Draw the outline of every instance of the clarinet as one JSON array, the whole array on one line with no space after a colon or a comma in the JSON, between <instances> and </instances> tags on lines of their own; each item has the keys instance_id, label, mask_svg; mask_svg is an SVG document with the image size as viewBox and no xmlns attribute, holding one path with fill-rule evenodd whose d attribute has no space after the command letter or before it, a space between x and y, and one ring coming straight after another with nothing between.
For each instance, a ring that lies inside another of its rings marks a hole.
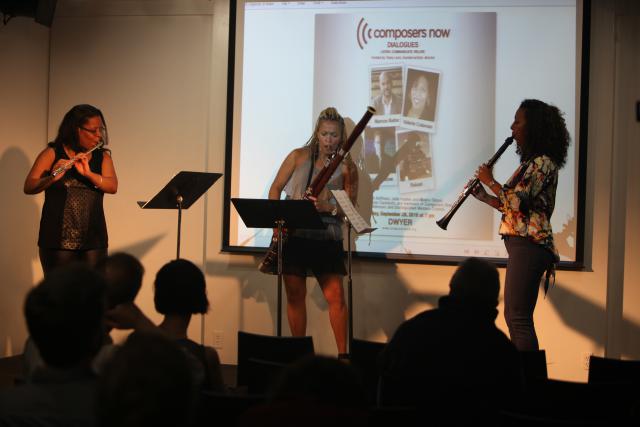
<instances>
[{"instance_id":1,"label":"clarinet","mask_svg":"<svg viewBox=\"0 0 640 427\"><path fill-rule=\"evenodd\" d=\"M437 225L444 230L446 230L448 223L466 199L480 182L478 178L474 178L469 181L450 209L440 220L436 221ZM498 150L487 163L487 167L492 167L508 147L513 141L513 137L508 137Z\"/></svg>"},{"instance_id":2,"label":"clarinet","mask_svg":"<svg viewBox=\"0 0 640 427\"><path fill-rule=\"evenodd\" d=\"M348 152L352 147L362 132L373 115L376 111L373 107L369 106L367 110L355 127L345 142L336 153L334 153L327 163L310 184L303 196L303 200L311 200L319 195ZM258 268L262 272L268 274L277 274L278 237L274 232L270 245L264 258L260 263ZM286 234L283 234L283 245L286 241Z\"/></svg>"}]
</instances>

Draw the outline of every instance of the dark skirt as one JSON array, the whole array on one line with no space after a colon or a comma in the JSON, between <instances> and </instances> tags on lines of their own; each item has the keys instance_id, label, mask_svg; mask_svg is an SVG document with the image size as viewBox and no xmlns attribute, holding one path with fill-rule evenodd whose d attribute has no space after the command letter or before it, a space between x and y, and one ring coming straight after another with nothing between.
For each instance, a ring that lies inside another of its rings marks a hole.
<instances>
[{"instance_id":1,"label":"dark skirt","mask_svg":"<svg viewBox=\"0 0 640 427\"><path fill-rule=\"evenodd\" d=\"M317 277L326 274L335 274L343 276L347 274L344 262L344 253L342 240L322 240L310 239L293 236L289 236L283 248L283 273L306 277L311 273Z\"/></svg>"}]
</instances>

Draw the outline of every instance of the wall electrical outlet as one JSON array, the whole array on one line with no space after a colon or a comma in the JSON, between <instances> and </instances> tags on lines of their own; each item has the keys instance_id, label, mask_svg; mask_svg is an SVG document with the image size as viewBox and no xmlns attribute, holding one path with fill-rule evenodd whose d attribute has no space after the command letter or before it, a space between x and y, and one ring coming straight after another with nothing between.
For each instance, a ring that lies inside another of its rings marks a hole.
<instances>
[{"instance_id":1,"label":"wall electrical outlet","mask_svg":"<svg viewBox=\"0 0 640 427\"><path fill-rule=\"evenodd\" d=\"M582 355L582 361L581 359L583 369L585 370L589 370L590 360L590 356L593 355L589 352L583 352Z\"/></svg>"},{"instance_id":2,"label":"wall electrical outlet","mask_svg":"<svg viewBox=\"0 0 640 427\"><path fill-rule=\"evenodd\" d=\"M217 349L221 349L223 348L224 340L224 336L223 331L213 331L213 347Z\"/></svg>"}]
</instances>

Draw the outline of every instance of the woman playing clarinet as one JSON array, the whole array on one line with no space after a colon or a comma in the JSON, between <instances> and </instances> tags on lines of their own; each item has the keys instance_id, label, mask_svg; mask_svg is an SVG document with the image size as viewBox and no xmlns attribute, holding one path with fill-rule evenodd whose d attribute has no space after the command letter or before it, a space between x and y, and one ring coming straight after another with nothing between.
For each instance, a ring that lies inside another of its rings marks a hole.
<instances>
[{"instance_id":1,"label":"woman playing clarinet","mask_svg":"<svg viewBox=\"0 0 640 427\"><path fill-rule=\"evenodd\" d=\"M481 164L475 175L494 195L488 194L482 185L477 185L473 194L478 199L500 211L502 215L499 233L503 237L508 256L505 284L505 317L512 342L521 351L534 351L539 349L533 318L541 278L546 270L545 293L548 287L550 276L554 275L554 266L560 259L554 243L550 219L554 209L559 169L564 166L570 141L564 118L558 108L538 100L526 99L520 104L511 127L513 137L517 144L517 152L520 156L520 165L506 184L502 185L494 180L491 168Z\"/></svg>"},{"instance_id":2,"label":"woman playing clarinet","mask_svg":"<svg viewBox=\"0 0 640 427\"><path fill-rule=\"evenodd\" d=\"M339 357L346 357L347 345L347 311L342 283L342 278L346 273L343 257L342 222L338 207L329 190L344 189L354 203L357 193L357 168L348 155L337 168L322 191L312 200L327 228L322 230L299 229L290 232L283 249L283 275L287 299L287 314L292 336L304 336L306 332L306 278L310 271L317 279L329 307L329 316L337 346ZM284 190L288 199L302 199L308 186L328 162L332 154L336 152L346 140L345 122L335 108L329 107L322 111L317 120L313 134L309 140L303 147L295 149L286 157L279 169L269 191L269 199L279 199Z\"/></svg>"}]
</instances>

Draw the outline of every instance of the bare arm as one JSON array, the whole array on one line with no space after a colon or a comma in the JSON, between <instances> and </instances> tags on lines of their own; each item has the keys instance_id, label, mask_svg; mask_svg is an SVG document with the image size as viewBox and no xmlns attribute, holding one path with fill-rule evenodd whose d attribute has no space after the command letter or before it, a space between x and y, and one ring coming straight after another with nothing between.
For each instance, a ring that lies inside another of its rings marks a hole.
<instances>
[{"instance_id":1,"label":"bare arm","mask_svg":"<svg viewBox=\"0 0 640 427\"><path fill-rule=\"evenodd\" d=\"M358 185L358 173L357 168L353 162L349 157L346 157L340 165L340 169L343 180L343 187L353 205L355 206L357 201ZM319 212L326 212L324 213L333 212L336 208L340 209L338 205L331 201L332 196L328 189L324 188L323 193L324 197L320 200L314 201L316 208Z\"/></svg>"},{"instance_id":2,"label":"bare arm","mask_svg":"<svg viewBox=\"0 0 640 427\"><path fill-rule=\"evenodd\" d=\"M113 162L111 155L105 151L105 155L103 158L102 171L103 183L99 187L103 192L111 194L116 194L118 187L118 181Z\"/></svg>"},{"instance_id":3,"label":"bare arm","mask_svg":"<svg viewBox=\"0 0 640 427\"><path fill-rule=\"evenodd\" d=\"M105 151L104 153L102 165L102 179L99 183L93 182L101 190L106 193L113 194L117 193L118 185L118 181L113 162L112 158L109 152Z\"/></svg>"},{"instance_id":4,"label":"bare arm","mask_svg":"<svg viewBox=\"0 0 640 427\"><path fill-rule=\"evenodd\" d=\"M141 311L139 307L132 302L120 304L107 311L105 314L105 322L109 327L119 329L133 329L139 331L162 332L159 328Z\"/></svg>"},{"instance_id":5,"label":"bare arm","mask_svg":"<svg viewBox=\"0 0 640 427\"><path fill-rule=\"evenodd\" d=\"M357 202L358 186L358 172L357 168L355 164L350 157L346 157L343 169L344 189L347 193L353 205L356 206Z\"/></svg>"},{"instance_id":6,"label":"bare arm","mask_svg":"<svg viewBox=\"0 0 640 427\"><path fill-rule=\"evenodd\" d=\"M493 179L492 169L485 164L481 164L478 168L475 175L481 183L476 186L473 193L474 197L481 201L498 210L500 206L500 200L486 192L482 184L486 185L496 196L500 194L502 186Z\"/></svg>"},{"instance_id":7,"label":"bare arm","mask_svg":"<svg viewBox=\"0 0 640 427\"><path fill-rule=\"evenodd\" d=\"M55 182L59 180L64 176L65 172L62 172L54 177L49 173L54 167L55 153L54 149L47 147L39 154L34 163L25 180L23 190L25 194L37 194L47 189ZM55 168L59 167L68 162L61 159L55 164Z\"/></svg>"},{"instance_id":8,"label":"bare arm","mask_svg":"<svg viewBox=\"0 0 640 427\"><path fill-rule=\"evenodd\" d=\"M79 154L74 165L79 174L86 178L97 188L105 193L114 194L117 192L118 182L110 152L104 151L102 163L102 172L101 174L91 171L88 160L85 154Z\"/></svg>"},{"instance_id":9,"label":"bare arm","mask_svg":"<svg viewBox=\"0 0 640 427\"><path fill-rule=\"evenodd\" d=\"M498 198L488 194L480 182L474 189L472 193L473 196L480 201L487 204L495 209L499 210L500 202Z\"/></svg>"},{"instance_id":10,"label":"bare arm","mask_svg":"<svg viewBox=\"0 0 640 427\"><path fill-rule=\"evenodd\" d=\"M281 165L271 186L268 195L269 199L276 200L280 199L282 191L293 173L295 169L297 161L300 151L297 149L291 152L285 159Z\"/></svg>"}]
</instances>

